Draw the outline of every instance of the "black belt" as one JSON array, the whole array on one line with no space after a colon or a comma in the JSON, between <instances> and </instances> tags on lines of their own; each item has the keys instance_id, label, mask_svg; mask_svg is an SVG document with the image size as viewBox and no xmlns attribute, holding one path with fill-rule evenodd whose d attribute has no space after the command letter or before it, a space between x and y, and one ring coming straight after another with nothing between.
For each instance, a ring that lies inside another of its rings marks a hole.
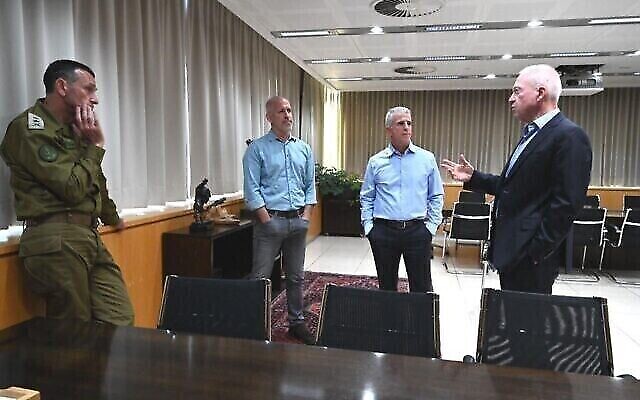
<instances>
[{"instance_id":1,"label":"black belt","mask_svg":"<svg viewBox=\"0 0 640 400\"><path fill-rule=\"evenodd\" d=\"M267 210L268 213L272 216L282 217L284 218L291 219L300 217L303 213L304 212L304 208L299 208L301 209L285 211L275 210Z\"/></svg>"},{"instance_id":2,"label":"black belt","mask_svg":"<svg viewBox=\"0 0 640 400\"><path fill-rule=\"evenodd\" d=\"M424 224L425 219L414 219L402 221L382 219L380 218L375 218L374 221L376 223L380 223L389 227L400 230L403 230L416 225L420 224Z\"/></svg>"},{"instance_id":3,"label":"black belt","mask_svg":"<svg viewBox=\"0 0 640 400\"><path fill-rule=\"evenodd\" d=\"M61 212L24 220L25 228L29 228L47 223L67 223L89 227L95 229L98 225L97 217L85 213L73 212Z\"/></svg>"}]
</instances>

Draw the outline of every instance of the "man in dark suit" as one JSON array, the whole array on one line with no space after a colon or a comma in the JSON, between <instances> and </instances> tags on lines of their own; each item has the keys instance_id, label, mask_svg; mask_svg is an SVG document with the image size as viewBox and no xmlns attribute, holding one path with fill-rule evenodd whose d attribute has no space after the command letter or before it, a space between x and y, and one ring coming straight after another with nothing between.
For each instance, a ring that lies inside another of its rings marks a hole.
<instances>
[{"instance_id":1,"label":"man in dark suit","mask_svg":"<svg viewBox=\"0 0 640 400\"><path fill-rule=\"evenodd\" d=\"M592 154L589 140L583 129L564 116L557 107L561 86L559 75L550 65L532 65L522 70L515 81L509 101L514 115L524 124L523 135L500 175L479 172L460 154L458 164L444 158L442 165L455 180L464 182L464 189L494 194L493 225L489 257L500 276L501 289L538 293L551 293L553 283L558 274L558 268L564 264L560 247L571 228L574 218L585 202L590 177Z\"/></svg>"}]
</instances>

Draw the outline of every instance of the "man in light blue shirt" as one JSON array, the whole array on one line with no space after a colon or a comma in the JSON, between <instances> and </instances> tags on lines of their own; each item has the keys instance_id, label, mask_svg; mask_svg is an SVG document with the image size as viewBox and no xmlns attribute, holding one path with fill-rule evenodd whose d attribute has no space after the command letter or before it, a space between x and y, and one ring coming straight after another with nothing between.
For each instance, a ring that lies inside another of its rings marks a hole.
<instances>
[{"instance_id":1,"label":"man in light blue shirt","mask_svg":"<svg viewBox=\"0 0 640 400\"><path fill-rule=\"evenodd\" d=\"M444 191L436 160L432 153L411 143L412 131L411 111L404 107L393 107L387 113L385 119L386 130L390 145L369 159L360 195L361 209L361 219L365 234L370 242L376 266L380 289L396 291L400 256L403 256L408 276L410 292L423 292L432 291L430 267L431 249L431 242L441 221Z\"/></svg>"},{"instance_id":2,"label":"man in light blue shirt","mask_svg":"<svg viewBox=\"0 0 640 400\"><path fill-rule=\"evenodd\" d=\"M256 221L253 236L253 265L251 277L256 279L271 277L274 259L281 249L286 276L286 288L288 307L289 334L307 344L313 344L316 340L304 324L303 309L303 293L304 263L306 244L306 236L313 207L316 203L315 186L315 164L310 146L299 139L291 135L293 120L292 110L288 99L276 95L266 102L266 119L271 123L271 131L250 143L243 158L244 185L244 197L247 208L255 213Z\"/></svg>"}]
</instances>

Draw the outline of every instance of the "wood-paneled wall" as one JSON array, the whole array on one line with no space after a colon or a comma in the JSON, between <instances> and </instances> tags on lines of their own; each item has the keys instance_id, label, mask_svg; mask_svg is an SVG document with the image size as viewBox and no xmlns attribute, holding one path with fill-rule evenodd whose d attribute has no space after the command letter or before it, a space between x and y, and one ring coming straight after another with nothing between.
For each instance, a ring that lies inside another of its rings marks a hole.
<instances>
[{"instance_id":1,"label":"wood-paneled wall","mask_svg":"<svg viewBox=\"0 0 640 400\"><path fill-rule=\"evenodd\" d=\"M631 195L640 196L640 187L610 187L594 186L589 188L587 194L590 195L600 195L600 205L610 211L620 211L623 207L623 199L624 195ZM457 201L459 192L462 191L462 184L458 183L448 183L444 185L445 198L444 207L446 209L452 209L454 201ZM489 202L492 197L488 197Z\"/></svg>"},{"instance_id":2,"label":"wood-paneled wall","mask_svg":"<svg viewBox=\"0 0 640 400\"><path fill-rule=\"evenodd\" d=\"M101 230L103 241L121 268L132 302L136 316L135 325L141 327L155 327L162 294L162 233L187 226L194 220L190 209L181 209L126 219L127 229L118 232L109 226ZM44 313L44 304L41 298L29 292L25 287L18 257L18 240L13 240L0 246L0 330ZM320 234L321 208L316 207L309 229L307 241L311 241ZM229 202L225 207L230 213L238 215L243 205L242 199Z\"/></svg>"}]
</instances>

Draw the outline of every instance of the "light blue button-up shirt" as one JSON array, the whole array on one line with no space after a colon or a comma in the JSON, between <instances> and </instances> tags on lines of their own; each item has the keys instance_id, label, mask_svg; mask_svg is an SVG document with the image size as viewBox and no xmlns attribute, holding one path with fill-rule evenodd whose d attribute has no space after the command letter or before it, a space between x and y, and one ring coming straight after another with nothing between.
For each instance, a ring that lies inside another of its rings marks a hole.
<instances>
[{"instance_id":1,"label":"light blue button-up shirt","mask_svg":"<svg viewBox=\"0 0 640 400\"><path fill-rule=\"evenodd\" d=\"M302 208L306 205L316 204L315 183L315 165L313 155L310 146L301 140L291 136L285 141L278 140L274 132L270 130L268 133L252 142L247 149L243 158L244 188L244 199L249 210L255 210L264 206L270 210L288 211Z\"/></svg>"},{"instance_id":2,"label":"light blue button-up shirt","mask_svg":"<svg viewBox=\"0 0 640 400\"><path fill-rule=\"evenodd\" d=\"M404 154L400 154L391 144L386 148L373 156L369 160L360 194L361 210L361 219L366 235L373 228L373 218L380 218L401 221L419 218L424 218L427 227L431 234L435 235L437 227L441 222L444 191L442 181L434 155L430 152L411 143Z\"/></svg>"}]
</instances>

